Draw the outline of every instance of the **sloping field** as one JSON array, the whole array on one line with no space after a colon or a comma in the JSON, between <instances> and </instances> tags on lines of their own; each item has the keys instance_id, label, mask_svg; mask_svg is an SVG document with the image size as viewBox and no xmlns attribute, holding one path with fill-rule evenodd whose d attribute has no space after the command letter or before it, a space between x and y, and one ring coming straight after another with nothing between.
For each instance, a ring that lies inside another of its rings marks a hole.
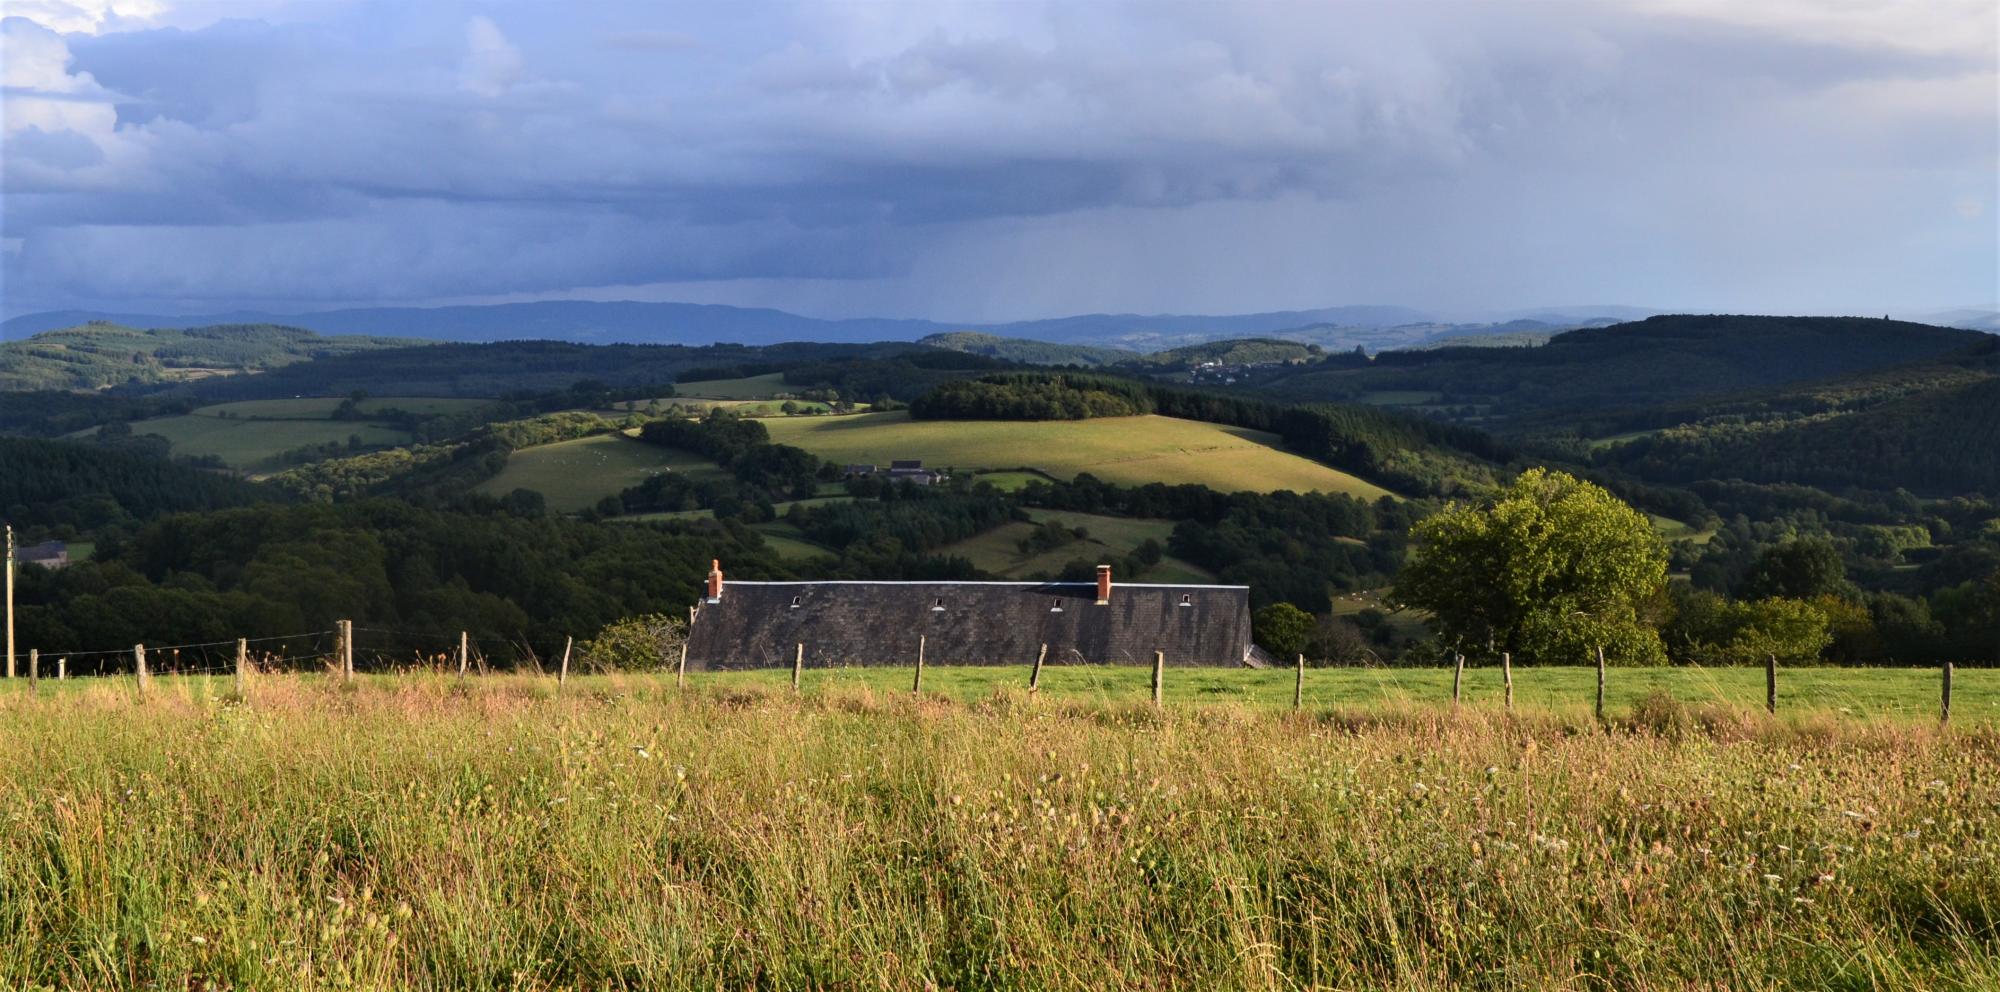
<instances>
[{"instance_id":1,"label":"sloping field","mask_svg":"<svg viewBox=\"0 0 2000 992\"><path fill-rule=\"evenodd\" d=\"M206 406L193 411L196 415L267 419L328 419L345 398L337 397L296 397L287 399L249 400ZM391 397L367 397L356 404L357 410L364 415L374 415L386 410L399 410L420 414L448 413L489 405L492 401L482 399L431 397Z\"/></svg>"},{"instance_id":2,"label":"sloping field","mask_svg":"<svg viewBox=\"0 0 2000 992\"><path fill-rule=\"evenodd\" d=\"M734 379L711 380L677 383L675 390L678 396L737 400L768 399L780 392L792 391L794 387L790 387L784 382L783 373L770 373L764 375Z\"/></svg>"},{"instance_id":3,"label":"sloping field","mask_svg":"<svg viewBox=\"0 0 2000 992\"><path fill-rule=\"evenodd\" d=\"M133 434L156 434L169 440L174 455L197 457L215 455L232 468L249 471L277 469L272 459L283 452L306 446L345 442L357 435L369 447L409 444L411 434L386 424L328 419L343 399L330 397L300 397L288 399L242 401L201 407L186 415L155 418L132 423ZM486 405L486 400L424 397L372 397L356 404L363 416L394 408L415 413L443 413Z\"/></svg>"},{"instance_id":4,"label":"sloping field","mask_svg":"<svg viewBox=\"0 0 2000 992\"><path fill-rule=\"evenodd\" d=\"M197 457L215 455L232 468L253 471L275 469L272 459L279 454L303 446L346 442L357 435L365 446L390 446L408 444L413 438L408 432L376 424L319 419L301 420L232 419L196 413L141 421L131 424L134 434L155 434L166 438L172 446L172 454Z\"/></svg>"},{"instance_id":5,"label":"sloping field","mask_svg":"<svg viewBox=\"0 0 2000 992\"><path fill-rule=\"evenodd\" d=\"M939 549L936 554L963 556L983 571L1010 578L1057 572L1068 562L1078 559L1100 561L1129 554L1148 538L1167 544L1175 523L1165 520L1124 518L1063 511L1034 510L1029 512L1034 521L1057 520L1067 527L1087 529L1089 537L1034 555L1021 555L1017 544L1034 533L1034 524L1015 522ZM1191 563L1169 556L1141 576L1120 576L1127 581L1213 583L1214 575Z\"/></svg>"},{"instance_id":6,"label":"sloping field","mask_svg":"<svg viewBox=\"0 0 2000 992\"><path fill-rule=\"evenodd\" d=\"M665 471L715 472L715 464L686 452L647 444L620 434L605 434L516 450L501 473L477 486L475 491L498 497L521 487L543 493L550 511L573 512L590 507L599 501Z\"/></svg>"},{"instance_id":7,"label":"sloping field","mask_svg":"<svg viewBox=\"0 0 2000 992\"><path fill-rule=\"evenodd\" d=\"M836 462L885 464L898 459L922 459L928 467L967 469L1033 467L1065 480L1083 471L1117 484L1202 484L1221 491L1315 491L1344 493L1371 500L1390 493L1356 476L1280 450L1275 435L1245 429L1159 416L1040 422L998 421L914 421L902 411L826 418L788 418L764 421L774 442L793 445Z\"/></svg>"}]
</instances>

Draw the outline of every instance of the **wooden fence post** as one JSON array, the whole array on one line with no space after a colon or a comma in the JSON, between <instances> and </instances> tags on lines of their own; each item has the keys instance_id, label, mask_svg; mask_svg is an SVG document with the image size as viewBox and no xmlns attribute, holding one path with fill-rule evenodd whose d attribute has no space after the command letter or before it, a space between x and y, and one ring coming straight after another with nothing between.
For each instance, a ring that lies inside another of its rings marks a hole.
<instances>
[{"instance_id":1,"label":"wooden fence post","mask_svg":"<svg viewBox=\"0 0 2000 992\"><path fill-rule=\"evenodd\" d=\"M803 643L796 643L795 658L792 673L791 685L795 695L801 691L801 685L803 662Z\"/></svg>"},{"instance_id":2,"label":"wooden fence post","mask_svg":"<svg viewBox=\"0 0 2000 992\"><path fill-rule=\"evenodd\" d=\"M1502 652L1503 664L1503 675L1505 698L1505 707L1509 710L1513 709L1514 693L1514 686L1511 663L1511 652Z\"/></svg>"},{"instance_id":3,"label":"wooden fence post","mask_svg":"<svg viewBox=\"0 0 2000 992\"><path fill-rule=\"evenodd\" d=\"M1775 715L1777 707L1777 665L1775 654L1767 654L1766 677L1767 713Z\"/></svg>"},{"instance_id":4,"label":"wooden fence post","mask_svg":"<svg viewBox=\"0 0 2000 992\"><path fill-rule=\"evenodd\" d=\"M149 679L144 644L136 644L134 649L136 684L139 692L142 696L148 687Z\"/></svg>"},{"instance_id":5,"label":"wooden fence post","mask_svg":"<svg viewBox=\"0 0 2000 992\"><path fill-rule=\"evenodd\" d=\"M1296 711L1302 707L1303 689L1305 674L1305 657L1303 653L1298 653L1296 661L1295 687L1292 708Z\"/></svg>"},{"instance_id":6,"label":"wooden fence post","mask_svg":"<svg viewBox=\"0 0 2000 992\"><path fill-rule=\"evenodd\" d=\"M677 677L676 681L677 689L684 689L685 685L687 665L688 641L684 638L679 651L679 658L677 666Z\"/></svg>"},{"instance_id":7,"label":"wooden fence post","mask_svg":"<svg viewBox=\"0 0 2000 992\"><path fill-rule=\"evenodd\" d=\"M1164 656L1164 652L1156 650L1152 674L1151 684L1153 705L1157 708L1163 707Z\"/></svg>"},{"instance_id":8,"label":"wooden fence post","mask_svg":"<svg viewBox=\"0 0 2000 992\"><path fill-rule=\"evenodd\" d=\"M1455 708L1460 704L1465 657L1462 653L1455 653L1455 661L1452 688L1452 703Z\"/></svg>"},{"instance_id":9,"label":"wooden fence post","mask_svg":"<svg viewBox=\"0 0 2000 992\"><path fill-rule=\"evenodd\" d=\"M565 648L560 662L558 687L559 691L566 685L573 642L573 637L566 636Z\"/></svg>"},{"instance_id":10,"label":"wooden fence post","mask_svg":"<svg viewBox=\"0 0 2000 992\"><path fill-rule=\"evenodd\" d=\"M1039 681L1048 650L1048 645L1044 642L1040 647L1040 651L1032 669L1028 688L1030 692L1037 692L1039 687Z\"/></svg>"},{"instance_id":11,"label":"wooden fence post","mask_svg":"<svg viewBox=\"0 0 2000 992\"><path fill-rule=\"evenodd\" d=\"M67 675L66 670L66 656L62 656L58 658L58 674L57 676L59 681L66 680Z\"/></svg>"},{"instance_id":12,"label":"wooden fence post","mask_svg":"<svg viewBox=\"0 0 2000 992\"><path fill-rule=\"evenodd\" d=\"M927 641L926 636L920 634L919 643L919 649L917 657L912 692L916 694L921 692L923 679Z\"/></svg>"},{"instance_id":13,"label":"wooden fence post","mask_svg":"<svg viewBox=\"0 0 2000 992\"><path fill-rule=\"evenodd\" d=\"M37 690L39 678L39 650L31 648L28 654L29 662L29 667L28 671L31 691Z\"/></svg>"},{"instance_id":14,"label":"wooden fence post","mask_svg":"<svg viewBox=\"0 0 2000 992\"><path fill-rule=\"evenodd\" d=\"M340 660L343 679L351 682L355 673L353 655L354 645L352 620L341 620L340 625Z\"/></svg>"},{"instance_id":15,"label":"wooden fence post","mask_svg":"<svg viewBox=\"0 0 2000 992\"><path fill-rule=\"evenodd\" d=\"M1595 717L1601 723L1604 719L1604 711L1606 676L1606 665L1604 648L1600 645L1596 651L1597 664L1596 675Z\"/></svg>"},{"instance_id":16,"label":"wooden fence post","mask_svg":"<svg viewBox=\"0 0 2000 992\"><path fill-rule=\"evenodd\" d=\"M237 642L234 676L234 682L235 692L239 700L247 700L248 653L247 648L247 639L239 638Z\"/></svg>"},{"instance_id":17,"label":"wooden fence post","mask_svg":"<svg viewBox=\"0 0 2000 992\"><path fill-rule=\"evenodd\" d=\"M461 678L467 674L469 662L469 633L462 630L458 646L458 673Z\"/></svg>"},{"instance_id":18,"label":"wooden fence post","mask_svg":"<svg viewBox=\"0 0 2000 992\"><path fill-rule=\"evenodd\" d=\"M1941 725L1948 724L1950 716L1954 666L1952 662L1948 660L1942 663L1942 678L1940 720Z\"/></svg>"}]
</instances>

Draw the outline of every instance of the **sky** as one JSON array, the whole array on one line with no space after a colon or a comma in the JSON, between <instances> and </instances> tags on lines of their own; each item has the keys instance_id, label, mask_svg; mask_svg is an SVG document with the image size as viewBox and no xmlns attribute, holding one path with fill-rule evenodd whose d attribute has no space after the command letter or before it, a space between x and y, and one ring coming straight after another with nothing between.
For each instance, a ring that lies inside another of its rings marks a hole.
<instances>
[{"instance_id":1,"label":"sky","mask_svg":"<svg viewBox=\"0 0 2000 992\"><path fill-rule=\"evenodd\" d=\"M70 308L172 313L572 299L678 300L778 307L817 316L877 315L988 322L1090 312L1228 313L1387 303L1466 318L1540 306L1614 304L1709 312L1902 313L1993 305L2000 296L2000 4L1990 0L1647 0L1319 3L542 3L10 0L0 6L4 133L0 157L0 306L8 314Z\"/></svg>"}]
</instances>

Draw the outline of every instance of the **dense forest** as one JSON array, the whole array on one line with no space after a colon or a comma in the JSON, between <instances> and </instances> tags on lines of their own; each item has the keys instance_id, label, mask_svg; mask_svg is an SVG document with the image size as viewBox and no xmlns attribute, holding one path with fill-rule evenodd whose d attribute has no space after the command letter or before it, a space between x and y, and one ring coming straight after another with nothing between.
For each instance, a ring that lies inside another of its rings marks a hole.
<instances>
[{"instance_id":1,"label":"dense forest","mask_svg":"<svg viewBox=\"0 0 2000 992\"><path fill-rule=\"evenodd\" d=\"M165 514L240 506L270 498L270 492L234 478L179 465L139 452L71 443L0 437L0 504L9 523L29 534L70 539L122 529Z\"/></svg>"},{"instance_id":2,"label":"dense forest","mask_svg":"<svg viewBox=\"0 0 2000 992\"><path fill-rule=\"evenodd\" d=\"M909 403L913 419L964 420L1070 420L1141 415L1154 412L1154 404L1145 387L1129 380L1054 374L1012 374L941 383Z\"/></svg>"}]
</instances>

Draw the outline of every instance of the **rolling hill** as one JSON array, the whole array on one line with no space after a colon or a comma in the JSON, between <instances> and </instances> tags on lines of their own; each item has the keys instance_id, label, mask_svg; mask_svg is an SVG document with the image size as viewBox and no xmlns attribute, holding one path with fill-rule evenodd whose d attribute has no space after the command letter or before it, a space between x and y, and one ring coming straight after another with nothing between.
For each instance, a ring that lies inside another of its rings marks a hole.
<instances>
[{"instance_id":1,"label":"rolling hill","mask_svg":"<svg viewBox=\"0 0 2000 992\"><path fill-rule=\"evenodd\" d=\"M105 323L92 323L34 335L24 340L0 343L0 391L95 390L121 385L148 385L196 381L212 377L264 371L306 361L372 351L425 345L421 340L372 337L324 337L309 330L271 324L235 324L176 329L141 329Z\"/></svg>"},{"instance_id":2,"label":"rolling hill","mask_svg":"<svg viewBox=\"0 0 2000 992\"><path fill-rule=\"evenodd\" d=\"M1281 450L1276 435L1239 428L1159 416L1104 418L1080 421L912 421L904 411L836 417L786 418L764 421L774 442L795 446L835 462L887 465L891 460L920 459L929 467L960 469L1029 467L1065 480L1085 471L1103 480L1125 485L1194 483L1225 491L1315 491L1345 493L1371 500L1390 493L1365 479Z\"/></svg>"},{"instance_id":3,"label":"rolling hill","mask_svg":"<svg viewBox=\"0 0 2000 992\"><path fill-rule=\"evenodd\" d=\"M1532 348L1450 348L1384 353L1367 367L1307 368L1262 382L1260 392L1283 401L1355 401L1374 391L1432 391L1439 406L1474 408L1485 427L1525 433L1561 421L1621 410L1635 410L1851 374L1947 356L1992 341L1990 336L1977 332L1874 318L1847 318L1678 315L1564 333Z\"/></svg>"}]
</instances>

